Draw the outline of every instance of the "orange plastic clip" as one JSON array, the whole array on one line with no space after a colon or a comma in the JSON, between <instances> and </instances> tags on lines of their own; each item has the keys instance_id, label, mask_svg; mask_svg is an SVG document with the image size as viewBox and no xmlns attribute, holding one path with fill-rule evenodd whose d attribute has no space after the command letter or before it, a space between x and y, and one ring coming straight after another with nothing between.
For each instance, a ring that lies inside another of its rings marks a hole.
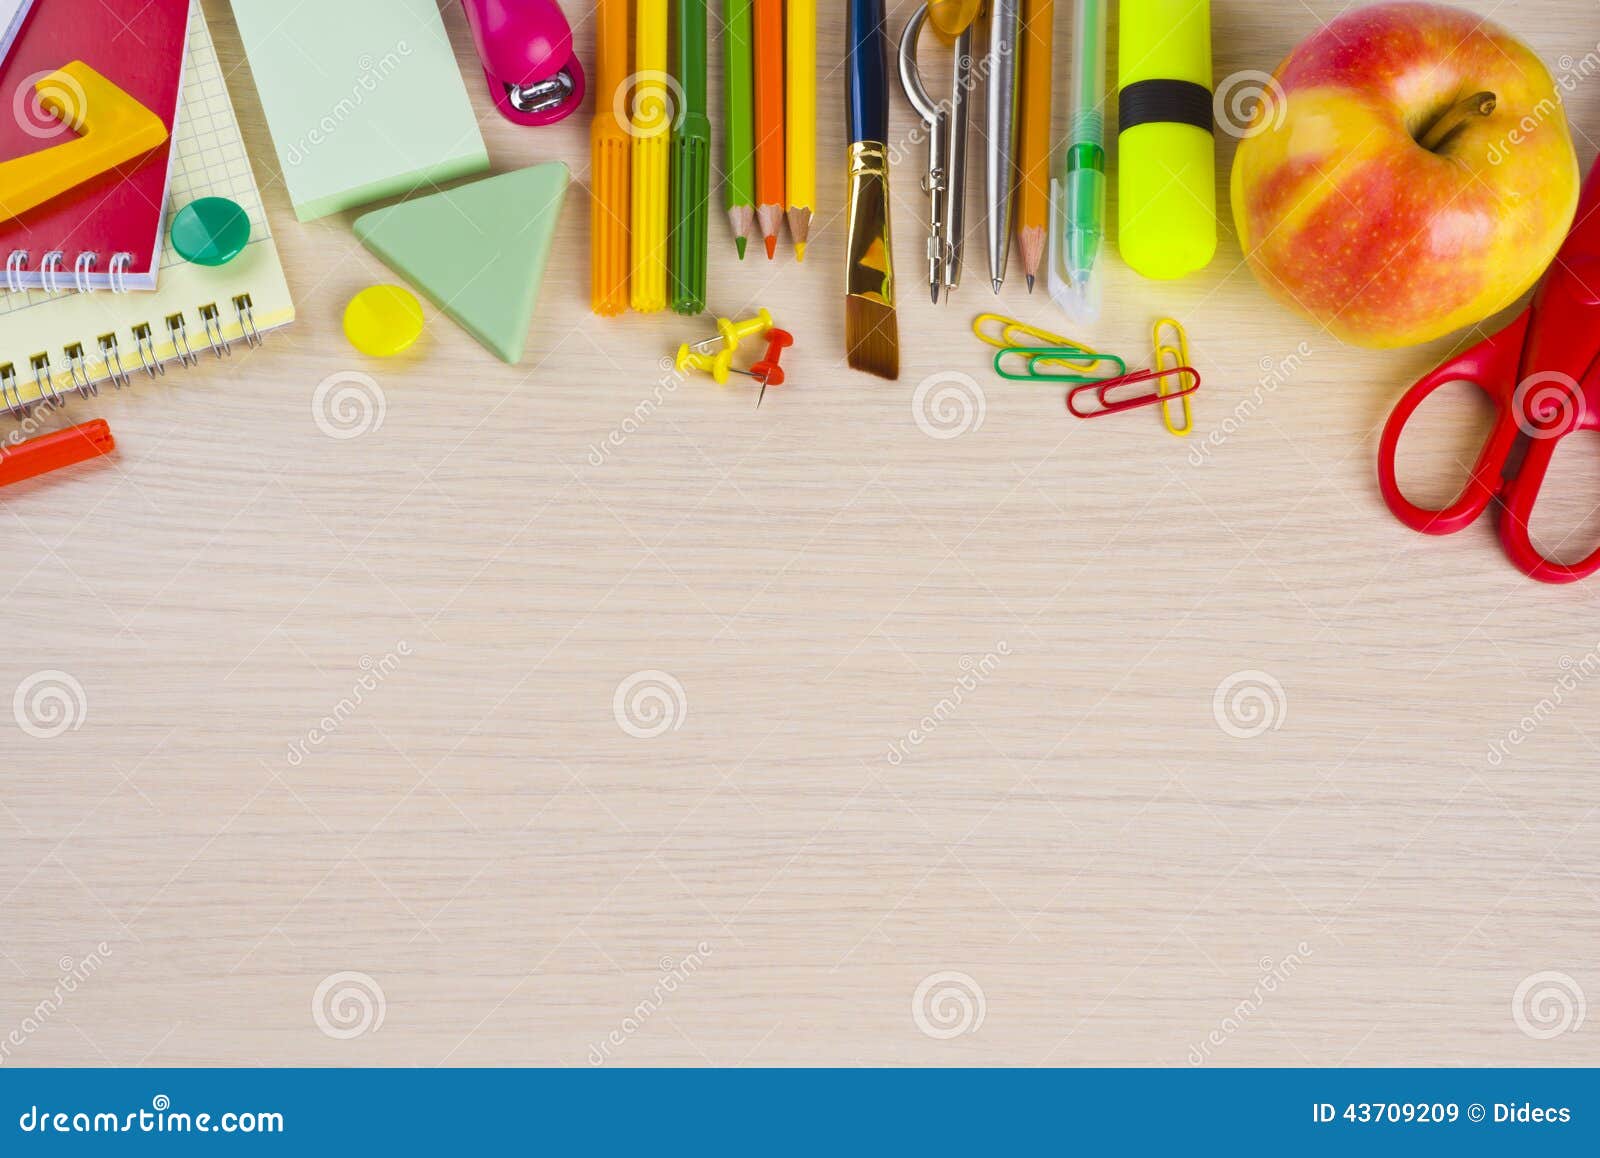
<instances>
[{"instance_id":1,"label":"orange plastic clip","mask_svg":"<svg viewBox=\"0 0 1600 1158\"><path fill-rule=\"evenodd\" d=\"M0 487L19 482L108 454L115 449L115 442L107 422L97 419L9 446L0 444Z\"/></svg>"}]
</instances>

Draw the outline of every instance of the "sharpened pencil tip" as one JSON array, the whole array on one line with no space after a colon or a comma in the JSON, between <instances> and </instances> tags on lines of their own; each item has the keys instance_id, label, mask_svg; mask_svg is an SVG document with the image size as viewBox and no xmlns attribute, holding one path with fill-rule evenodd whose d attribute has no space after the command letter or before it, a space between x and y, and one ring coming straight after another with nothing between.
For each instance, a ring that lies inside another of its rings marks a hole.
<instances>
[{"instance_id":1,"label":"sharpened pencil tip","mask_svg":"<svg viewBox=\"0 0 1600 1158\"><path fill-rule=\"evenodd\" d=\"M737 253L739 260L743 261L746 255L747 239L743 237L736 237L735 241Z\"/></svg>"},{"instance_id":2,"label":"sharpened pencil tip","mask_svg":"<svg viewBox=\"0 0 1600 1158\"><path fill-rule=\"evenodd\" d=\"M805 241L795 242L796 263L803 263L807 245Z\"/></svg>"},{"instance_id":3,"label":"sharpened pencil tip","mask_svg":"<svg viewBox=\"0 0 1600 1158\"><path fill-rule=\"evenodd\" d=\"M769 261L775 259L777 240L776 236L768 236L764 239L766 252Z\"/></svg>"},{"instance_id":4,"label":"sharpened pencil tip","mask_svg":"<svg viewBox=\"0 0 1600 1158\"><path fill-rule=\"evenodd\" d=\"M1035 276L1030 274L1026 276L1026 284L1028 293L1031 295L1033 292L1035 284Z\"/></svg>"}]
</instances>

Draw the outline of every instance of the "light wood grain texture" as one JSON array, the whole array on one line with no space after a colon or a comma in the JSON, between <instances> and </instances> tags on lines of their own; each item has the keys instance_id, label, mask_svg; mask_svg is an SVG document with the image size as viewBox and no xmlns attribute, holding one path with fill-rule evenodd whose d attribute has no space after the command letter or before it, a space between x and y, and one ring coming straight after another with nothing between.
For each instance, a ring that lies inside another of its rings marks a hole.
<instances>
[{"instance_id":1,"label":"light wood grain texture","mask_svg":"<svg viewBox=\"0 0 1600 1158\"><path fill-rule=\"evenodd\" d=\"M751 390L691 379L653 399L661 358L713 325L666 315L603 322L587 314L587 113L545 130L514 129L491 112L457 5L444 7L498 171L563 158L576 177L525 365L503 367L435 311L415 353L385 364L356 357L338 330L344 301L388 273L352 239L349 217L295 224L226 3L206 1L302 317L263 348L71 409L110 419L122 446L114 465L8 490L0 499L7 632L0 701L38 672L67 672L84 690L80 725L51 740L27 736L0 707L0 1036L33 1020L5 1064L593 1064L964 1064L1187 1063L1215 1029L1205 1064L1600 1063L1593 1025L1540 1041L1518 1029L1511 1002L1524 978L1553 969L1600 998L1600 819L1594 811L1600 681L1570 669L1600 648L1600 584L1543 588L1510 568L1488 522L1447 540L1411 534L1383 509L1373 477L1377 429L1399 391L1456 343L1383 354L1348 350L1267 300L1244 268L1230 222L1212 268L1175 286L1140 283L1112 256L1101 345L1142 352L1157 313L1183 316L1205 382L1188 442L1166 436L1150 413L1089 424L1066 418L1057 389L1000 383L966 329L974 312L999 307L1052 328L1060 318L1015 275L998 303L980 283L982 213L969 214L969 279L948 306L930 307L917 282L924 216L914 115L897 95L892 123L907 158L894 171L904 373L892 386L850 374L841 357L842 5L820 15L819 208L807 263L737 261L720 217L712 232L712 307L724 314L766 305L799 341L759 413ZM1216 75L1266 68L1343 5L1218 2ZM342 441L320 431L310 401L319 382L348 369L373 375L386 401L381 427ZM1554 0L1499 11L1551 63L1595 50L1594 5ZM383 992L383 1023L347 1041L327 1035L311 1013L318 985L343 970L367 974ZM1560 453L1540 530L1596 532L1593 439ZM983 1022L946 1040L919 1029L912 1003L922 981L964 972L983 993ZM983 392L982 424L955 438L930 438L913 416L919 383L969 374ZM626 734L613 711L619 685L654 670L682 685L674 723L653 739ZM1212 709L1219 685L1254 671L1274 726L1249 740L1227 734ZM1417 487L1443 493L1470 441L1447 423L1407 447ZM1600 132L1600 81L1567 94L1585 166ZM40 1018L59 971L104 944L98 972ZM1247 1010L1263 974L1294 954L1285 979ZM699 967L654 998L664 970L692 953ZM1303 342L1305 351L1277 390L1258 384ZM593 18L570 4L585 61L592 58Z\"/></svg>"}]
</instances>

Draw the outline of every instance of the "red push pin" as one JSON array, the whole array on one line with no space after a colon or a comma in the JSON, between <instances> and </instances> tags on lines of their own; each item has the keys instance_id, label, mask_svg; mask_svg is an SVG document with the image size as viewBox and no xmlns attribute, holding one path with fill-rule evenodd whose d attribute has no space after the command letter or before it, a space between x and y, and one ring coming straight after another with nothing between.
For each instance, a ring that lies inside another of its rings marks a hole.
<instances>
[{"instance_id":1,"label":"red push pin","mask_svg":"<svg viewBox=\"0 0 1600 1158\"><path fill-rule=\"evenodd\" d=\"M789 332L775 328L768 331L766 338L768 345L764 357L750 367L750 372L760 378L762 383L758 399L758 409L769 384L782 385L785 381L785 375L780 364L782 350L794 345L794 338Z\"/></svg>"}]
</instances>

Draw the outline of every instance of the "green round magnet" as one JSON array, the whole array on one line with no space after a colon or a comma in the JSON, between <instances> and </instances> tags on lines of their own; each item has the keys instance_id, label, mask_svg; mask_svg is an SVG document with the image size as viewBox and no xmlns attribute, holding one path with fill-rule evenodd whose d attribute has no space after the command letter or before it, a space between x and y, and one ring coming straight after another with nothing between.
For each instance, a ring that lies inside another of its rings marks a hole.
<instances>
[{"instance_id":1,"label":"green round magnet","mask_svg":"<svg viewBox=\"0 0 1600 1158\"><path fill-rule=\"evenodd\" d=\"M171 238L174 249L187 261L204 266L222 266L235 259L248 244L251 232L250 218L239 205L230 199L219 197L205 197L192 202L175 214L171 229Z\"/></svg>"}]
</instances>

